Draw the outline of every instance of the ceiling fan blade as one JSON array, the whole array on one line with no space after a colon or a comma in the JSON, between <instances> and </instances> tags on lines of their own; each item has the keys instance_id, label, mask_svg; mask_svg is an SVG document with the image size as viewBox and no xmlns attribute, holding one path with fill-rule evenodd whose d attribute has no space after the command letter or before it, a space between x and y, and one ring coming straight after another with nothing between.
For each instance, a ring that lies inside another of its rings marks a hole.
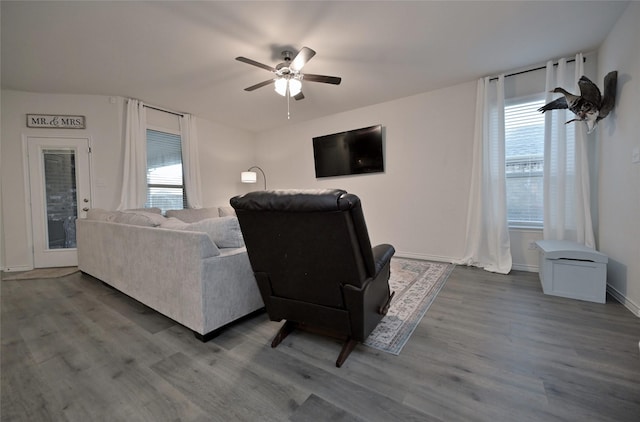
<instances>
[{"instance_id":1,"label":"ceiling fan blade","mask_svg":"<svg viewBox=\"0 0 640 422\"><path fill-rule=\"evenodd\" d=\"M297 100L301 100L305 98L302 92L301 92L293 97L295 98L293 99Z\"/></svg>"},{"instance_id":2,"label":"ceiling fan blade","mask_svg":"<svg viewBox=\"0 0 640 422\"><path fill-rule=\"evenodd\" d=\"M258 62L244 57L239 56L241 57L236 57L236 60L264 69L270 71L275 72L276 70L275 68Z\"/></svg>"},{"instance_id":3,"label":"ceiling fan blade","mask_svg":"<svg viewBox=\"0 0 640 422\"><path fill-rule=\"evenodd\" d=\"M295 71L300 71L302 68L316 53L315 51L307 47L303 47L298 53L292 61L289 68Z\"/></svg>"},{"instance_id":4,"label":"ceiling fan blade","mask_svg":"<svg viewBox=\"0 0 640 422\"><path fill-rule=\"evenodd\" d=\"M251 86L244 89L246 91L252 91L262 87L266 86L275 82L275 79L270 79Z\"/></svg>"},{"instance_id":5,"label":"ceiling fan blade","mask_svg":"<svg viewBox=\"0 0 640 422\"><path fill-rule=\"evenodd\" d=\"M303 80L313 82L317 82L333 84L338 85L342 82L340 77L320 75L310 74L306 74L306 72L303 76Z\"/></svg>"}]
</instances>

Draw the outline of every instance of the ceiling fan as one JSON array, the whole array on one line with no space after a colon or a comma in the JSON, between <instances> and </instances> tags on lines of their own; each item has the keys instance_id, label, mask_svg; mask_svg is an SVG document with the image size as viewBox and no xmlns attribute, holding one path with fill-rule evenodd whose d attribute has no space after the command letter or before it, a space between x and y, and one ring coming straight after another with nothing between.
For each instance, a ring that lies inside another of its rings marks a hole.
<instances>
[{"instance_id":1,"label":"ceiling fan","mask_svg":"<svg viewBox=\"0 0 640 422\"><path fill-rule=\"evenodd\" d=\"M259 83L246 88L245 91L252 91L274 83L276 92L283 96L292 97L298 101L304 98L301 81L318 82L339 85L341 81L340 77L311 74L303 74L301 71L305 65L317 52L307 47L303 47L294 57L293 52L288 50L282 51L283 61L274 67L243 57L236 57L236 60L267 70L275 74L274 78Z\"/></svg>"}]
</instances>

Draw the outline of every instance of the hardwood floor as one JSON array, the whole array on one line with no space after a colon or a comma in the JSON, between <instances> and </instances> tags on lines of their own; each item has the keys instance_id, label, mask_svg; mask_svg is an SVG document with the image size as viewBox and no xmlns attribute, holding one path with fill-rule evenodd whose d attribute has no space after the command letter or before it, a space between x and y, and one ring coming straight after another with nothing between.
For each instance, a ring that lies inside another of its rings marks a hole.
<instances>
[{"instance_id":1,"label":"hardwood floor","mask_svg":"<svg viewBox=\"0 0 640 422\"><path fill-rule=\"evenodd\" d=\"M536 273L515 272L505 277L469 267L457 267L398 357L359 344L341 368L335 368L340 342L308 333L292 332L276 350L269 346L281 323L270 322L264 313L234 325L206 344L196 340L190 331L81 272L59 279L8 281L1 282L1 421L14 421L382 421L640 421L640 319L612 299L603 305L543 295Z\"/></svg>"}]
</instances>

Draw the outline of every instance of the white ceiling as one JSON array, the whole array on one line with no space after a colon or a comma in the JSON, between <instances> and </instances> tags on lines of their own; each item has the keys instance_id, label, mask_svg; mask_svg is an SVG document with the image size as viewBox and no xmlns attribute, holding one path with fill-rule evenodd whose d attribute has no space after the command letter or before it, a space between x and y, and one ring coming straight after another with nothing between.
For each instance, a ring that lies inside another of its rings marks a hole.
<instances>
[{"instance_id":1,"label":"white ceiling","mask_svg":"<svg viewBox=\"0 0 640 422\"><path fill-rule=\"evenodd\" d=\"M510 70L541 64L550 59L596 50L626 7L629 1L447 1L384 1L192 2L187 1L123 2L89 1L53 2L1 1L2 88L47 93L94 94L138 98L147 103L200 116L216 122L253 131L260 131L433 90ZM318 52L302 72L343 77L341 86L303 82L304 100L291 102L291 120L287 121L287 101L268 87L245 93L244 88L272 77L268 71L234 60L239 55L273 66L281 61L280 52L287 46L298 49L306 45ZM455 104L446 104L455 113Z\"/></svg>"}]
</instances>

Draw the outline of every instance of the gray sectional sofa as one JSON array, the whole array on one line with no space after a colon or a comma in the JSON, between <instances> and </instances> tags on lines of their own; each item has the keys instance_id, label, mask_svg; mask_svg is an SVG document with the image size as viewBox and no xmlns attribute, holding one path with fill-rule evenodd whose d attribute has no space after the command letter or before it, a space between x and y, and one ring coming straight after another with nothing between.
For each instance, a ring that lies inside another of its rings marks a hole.
<instances>
[{"instance_id":1,"label":"gray sectional sofa","mask_svg":"<svg viewBox=\"0 0 640 422\"><path fill-rule=\"evenodd\" d=\"M86 219L77 220L78 267L81 271L100 280L192 330L204 342L216 335L223 326L264 307L249 261L237 220L228 207L166 212L168 217L161 215L159 209L116 211L90 209Z\"/></svg>"}]
</instances>

